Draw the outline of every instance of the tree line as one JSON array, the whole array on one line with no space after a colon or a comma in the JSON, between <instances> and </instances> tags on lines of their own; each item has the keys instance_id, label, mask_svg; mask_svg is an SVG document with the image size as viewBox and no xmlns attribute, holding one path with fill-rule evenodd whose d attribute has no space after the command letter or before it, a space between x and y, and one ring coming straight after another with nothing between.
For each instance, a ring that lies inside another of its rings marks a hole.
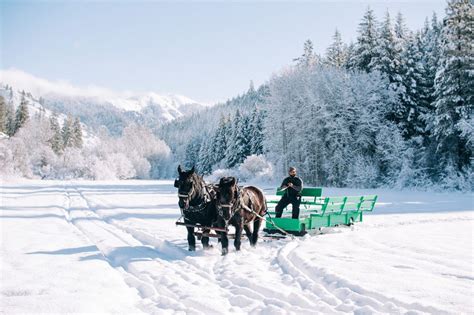
<instances>
[{"instance_id":1,"label":"tree line","mask_svg":"<svg viewBox=\"0 0 474 315\"><path fill-rule=\"evenodd\" d=\"M393 20L388 11L380 22L369 7L360 21L356 41L348 44L343 42L340 32L336 29L332 42L323 56L315 54L312 40L305 41L302 55L294 59L294 64L273 77L259 89L256 98L253 86L232 106L225 107L235 112L213 123L213 129L199 132L203 120L196 116L173 125L178 127L176 132L186 129L192 130L195 135L175 144L169 142L177 161L196 166L204 174L220 168L232 168L251 154L262 154L275 164L278 174L284 175L288 165L298 166L307 183L317 185L373 187L378 186L437 186L461 189L472 189L473 99L474 88L472 43L473 33L473 7L469 0L452 0L447 5L445 18L440 22L434 13L431 19L426 19L422 30L411 31L405 25L403 15L399 13ZM257 151L248 149L254 134L264 145ZM264 122L256 124L241 122L257 116ZM227 142L220 141L222 130L227 130ZM247 100L246 106L242 106L241 99Z\"/></svg>"}]
</instances>

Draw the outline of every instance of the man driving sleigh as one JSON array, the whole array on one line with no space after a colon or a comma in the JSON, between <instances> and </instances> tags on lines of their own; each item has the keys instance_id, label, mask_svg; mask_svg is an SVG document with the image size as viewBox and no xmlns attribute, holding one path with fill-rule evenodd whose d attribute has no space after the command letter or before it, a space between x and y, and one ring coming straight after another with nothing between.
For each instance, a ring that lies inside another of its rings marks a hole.
<instances>
[{"instance_id":1,"label":"man driving sleigh","mask_svg":"<svg viewBox=\"0 0 474 315\"><path fill-rule=\"evenodd\" d=\"M276 217L279 218L282 216L283 209L291 203L292 205L292 218L296 220L299 216L301 197L301 192L303 188L303 182L297 175L295 167L290 167L288 172L289 176L284 179L281 185L280 190L284 190L284 193L281 199L278 203L275 209L276 213Z\"/></svg>"}]
</instances>

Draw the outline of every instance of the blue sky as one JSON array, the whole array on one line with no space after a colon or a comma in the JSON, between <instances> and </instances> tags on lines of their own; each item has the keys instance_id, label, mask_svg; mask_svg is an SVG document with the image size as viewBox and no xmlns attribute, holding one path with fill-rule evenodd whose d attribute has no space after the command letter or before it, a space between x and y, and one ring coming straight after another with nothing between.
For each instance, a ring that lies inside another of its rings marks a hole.
<instances>
[{"instance_id":1,"label":"blue sky","mask_svg":"<svg viewBox=\"0 0 474 315\"><path fill-rule=\"evenodd\" d=\"M128 1L112 2L72 2L50 1L45 2L1 1L1 42L0 69L18 69L48 80L64 80L73 85L82 86L95 85L117 90L129 90L139 92L152 91L185 95L198 101L209 102L225 100L246 90L251 79L258 86L300 54L305 40L312 39L317 52L322 53L329 44L335 29L339 29L345 42L356 39L358 23L369 4L380 20L387 9L394 17L399 10L403 14L410 29L417 29L422 26L425 18L436 12L440 17L444 16L445 1L387 1L374 1L250 2L132 2Z\"/></svg>"}]
</instances>

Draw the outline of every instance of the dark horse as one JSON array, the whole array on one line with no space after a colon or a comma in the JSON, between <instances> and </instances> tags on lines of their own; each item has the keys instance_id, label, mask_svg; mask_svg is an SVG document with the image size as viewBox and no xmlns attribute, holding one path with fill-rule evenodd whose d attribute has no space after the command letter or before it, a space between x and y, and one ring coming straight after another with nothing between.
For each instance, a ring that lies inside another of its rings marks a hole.
<instances>
[{"instance_id":1,"label":"dark horse","mask_svg":"<svg viewBox=\"0 0 474 315\"><path fill-rule=\"evenodd\" d=\"M234 245L237 251L240 250L241 242L242 229L244 229L252 247L256 245L258 238L258 233L266 211L266 201L263 192L254 186L250 186L239 188L234 177L225 177L220 179L219 185L215 188L216 192L216 206L218 214L217 221L218 228L227 228L231 223L235 228L235 236ZM228 239L227 232L219 232L222 245L222 255L228 254ZM253 231L250 230L250 225L253 221Z\"/></svg>"},{"instance_id":2,"label":"dark horse","mask_svg":"<svg viewBox=\"0 0 474 315\"><path fill-rule=\"evenodd\" d=\"M178 189L179 205L185 224L195 225L198 224L202 226L209 227L214 224L217 218L215 203L215 193L211 185L207 185L202 178L195 173L194 167L188 171L183 171L179 165L178 168L179 177L175 181L174 186ZM187 238L190 252L195 250L195 242L194 227L186 226L188 233ZM209 237L202 236L201 241L204 249L210 248ZM209 233L209 229L203 229L202 233Z\"/></svg>"}]
</instances>

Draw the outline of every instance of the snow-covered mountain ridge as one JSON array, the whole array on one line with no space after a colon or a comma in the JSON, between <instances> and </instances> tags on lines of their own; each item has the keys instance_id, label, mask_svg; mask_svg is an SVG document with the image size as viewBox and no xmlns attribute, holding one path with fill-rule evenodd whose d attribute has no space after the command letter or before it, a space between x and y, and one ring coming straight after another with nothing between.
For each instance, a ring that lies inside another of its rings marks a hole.
<instances>
[{"instance_id":1,"label":"snow-covered mountain ridge","mask_svg":"<svg viewBox=\"0 0 474 315\"><path fill-rule=\"evenodd\" d=\"M43 100L37 99L30 93L25 92L22 96L22 92L16 91L12 88L7 87L3 85L0 85L0 96L3 96L6 102L12 105L14 110L19 106L21 102L23 97L24 97L27 103L29 116L32 117L36 115L43 115L48 118L53 116L54 112L44 107L40 102L43 102ZM85 144L91 143L95 143L97 138L94 133L88 125L81 123L83 138ZM56 113L58 122L61 127L62 127L67 118L67 115L63 113Z\"/></svg>"},{"instance_id":2,"label":"snow-covered mountain ridge","mask_svg":"<svg viewBox=\"0 0 474 315\"><path fill-rule=\"evenodd\" d=\"M6 85L11 86L13 91L25 91L33 98L39 101L44 108L67 115L79 116L82 122L88 124L94 129L104 124L112 133L120 133L122 128L132 122L146 125L153 128L203 109L208 106L185 96L173 94L160 94L153 92L138 93L127 91L119 92L104 88L92 86L88 87L78 87L62 81L51 81L36 77L21 70L0 70L0 85L3 90ZM14 100L14 104L19 104L18 100Z\"/></svg>"}]
</instances>

